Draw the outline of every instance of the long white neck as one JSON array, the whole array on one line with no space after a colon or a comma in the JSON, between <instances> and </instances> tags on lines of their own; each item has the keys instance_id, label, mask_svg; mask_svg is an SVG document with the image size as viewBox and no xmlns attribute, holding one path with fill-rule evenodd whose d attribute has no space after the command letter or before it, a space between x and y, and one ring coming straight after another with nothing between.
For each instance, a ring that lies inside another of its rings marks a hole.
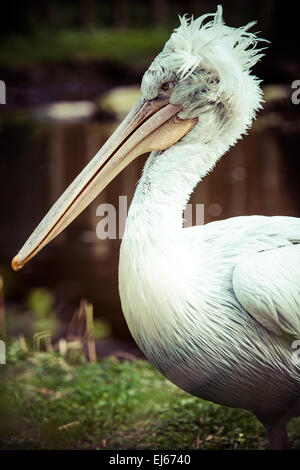
<instances>
[{"instance_id":1,"label":"long white neck","mask_svg":"<svg viewBox=\"0 0 300 470\"><path fill-rule=\"evenodd\" d=\"M196 312L206 311L199 288L199 276L205 278L205 273L195 260L195 255L189 243L185 242L185 230L183 230L183 211L192 191L197 183L213 166L224 150L182 141L162 153L152 152L146 164L129 211L120 252L119 273L119 289L123 312L132 335L146 355L156 364L155 353L155 344L159 344L161 336L172 341L174 331L182 331L178 327L183 317L189 318L185 323L189 326L191 317L187 306L192 305ZM184 296L177 295L184 291Z\"/></svg>"},{"instance_id":2,"label":"long white neck","mask_svg":"<svg viewBox=\"0 0 300 470\"><path fill-rule=\"evenodd\" d=\"M180 142L163 152L152 152L146 163L129 211L124 238L145 239L165 239L169 242L172 237L179 236L183 226L183 213L190 196L198 182L211 170L220 156L225 151L224 147L220 148L190 143Z\"/></svg>"}]
</instances>

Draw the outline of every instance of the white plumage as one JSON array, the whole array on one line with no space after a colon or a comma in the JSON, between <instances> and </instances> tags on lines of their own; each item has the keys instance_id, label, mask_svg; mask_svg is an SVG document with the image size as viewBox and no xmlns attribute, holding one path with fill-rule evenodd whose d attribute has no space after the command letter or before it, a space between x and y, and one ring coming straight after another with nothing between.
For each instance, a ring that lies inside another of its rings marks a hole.
<instances>
[{"instance_id":1,"label":"white plumage","mask_svg":"<svg viewBox=\"0 0 300 470\"><path fill-rule=\"evenodd\" d=\"M247 71L261 56L254 48L246 49L256 44L255 36L245 32L248 27L235 30L222 25L220 7L213 22L200 26L207 15L189 23L184 17L180 27L171 37L161 54L156 58L143 78L142 92L147 99L153 97L161 83L170 80L178 80L170 99L174 102L187 103L181 117L198 116L198 123L181 141L162 153L152 152L146 165L129 212L124 239L121 248L119 272L122 307L132 335L149 360L170 380L190 393L225 405L249 409L259 417L269 430L274 427L270 437L272 447L284 446L284 429L276 430L276 424L283 413L297 400L299 409L300 387L300 367L292 363L292 342L295 337L300 338L300 244L300 220L287 217L238 217L197 227L183 229L182 213L191 193L198 182L249 126L261 101L259 82ZM218 115L218 105L222 110L223 116Z\"/></svg>"},{"instance_id":2,"label":"white plumage","mask_svg":"<svg viewBox=\"0 0 300 470\"><path fill-rule=\"evenodd\" d=\"M194 395L226 405L251 410L267 428L272 449L287 446L286 423L292 416L300 415L300 364L293 360L293 340L300 337L300 220L288 217L238 217L197 227L183 229L183 211L195 186L213 168L217 161L247 130L261 105L262 95L258 80L249 70L262 56L261 49L256 48L259 38L248 30L254 23L238 29L223 25L222 10L219 6L216 15L205 15L195 21L182 18L181 23L144 75L141 87L141 100L105 145L61 197L34 232L12 263L14 269L19 269L43 247L64 229L112 179L133 159L149 150L154 150L147 161L130 209L120 252L119 285L122 308L132 335L149 360L171 381Z\"/></svg>"}]
</instances>

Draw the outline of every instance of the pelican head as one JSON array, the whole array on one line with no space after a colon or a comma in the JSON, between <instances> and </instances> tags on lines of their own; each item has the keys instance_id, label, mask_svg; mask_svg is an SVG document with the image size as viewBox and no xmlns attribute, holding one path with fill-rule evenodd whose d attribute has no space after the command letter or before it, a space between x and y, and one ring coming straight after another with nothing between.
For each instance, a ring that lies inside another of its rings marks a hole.
<instances>
[{"instance_id":1,"label":"pelican head","mask_svg":"<svg viewBox=\"0 0 300 470\"><path fill-rule=\"evenodd\" d=\"M138 156L151 151L163 151L180 143L197 142L203 145L214 144L214 155L222 155L249 127L261 102L261 90L257 78L251 74L250 69L262 55L261 50L256 47L259 40L255 34L247 31L255 22L237 29L226 26L222 19L222 9L220 5L215 14L206 14L195 20L184 17L180 19L181 24L173 33L161 52L155 59L144 75L141 86L141 97L136 105L101 149L67 189L41 222L12 262L13 269L18 270L73 221L122 169Z\"/></svg>"},{"instance_id":2,"label":"pelican head","mask_svg":"<svg viewBox=\"0 0 300 470\"><path fill-rule=\"evenodd\" d=\"M188 119L197 118L197 124L194 131L197 140L202 139L204 143L209 139L223 141L227 138L229 146L247 130L261 105L262 97L260 82L251 72L252 66L263 56L262 49L256 47L259 40L255 34L247 31L256 23L251 22L245 26L237 29L226 26L222 18L222 7L218 6L217 12L213 14L206 14L195 20L184 17L180 19L180 26L173 33L165 45L161 53L157 56L144 75L141 86L142 95L148 100L161 96L168 97L170 103L181 106L181 110L177 116L182 119ZM206 21L208 17L212 17L211 21ZM209 128L209 132L202 132Z\"/></svg>"}]
</instances>

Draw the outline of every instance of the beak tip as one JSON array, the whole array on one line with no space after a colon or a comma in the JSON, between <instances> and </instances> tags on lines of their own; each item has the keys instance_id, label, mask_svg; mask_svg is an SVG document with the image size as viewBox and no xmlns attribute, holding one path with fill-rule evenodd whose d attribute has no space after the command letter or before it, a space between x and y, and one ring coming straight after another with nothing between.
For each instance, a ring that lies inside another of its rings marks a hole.
<instances>
[{"instance_id":1,"label":"beak tip","mask_svg":"<svg viewBox=\"0 0 300 470\"><path fill-rule=\"evenodd\" d=\"M22 267L22 265L18 256L18 255L14 257L11 263L11 266L14 271L17 271L21 269Z\"/></svg>"}]
</instances>

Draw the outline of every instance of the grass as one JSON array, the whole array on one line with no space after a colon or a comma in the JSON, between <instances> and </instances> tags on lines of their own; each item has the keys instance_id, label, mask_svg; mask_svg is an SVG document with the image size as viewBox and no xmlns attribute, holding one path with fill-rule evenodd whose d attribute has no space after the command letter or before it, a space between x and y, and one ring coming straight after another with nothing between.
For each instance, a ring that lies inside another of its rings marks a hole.
<instances>
[{"instance_id":1,"label":"grass","mask_svg":"<svg viewBox=\"0 0 300 470\"><path fill-rule=\"evenodd\" d=\"M135 64L139 61L144 61L152 57L159 52L169 36L168 30L154 28L150 30L128 30L96 29L89 31L65 30L54 32L44 31L40 31L27 35L17 35L7 38L2 41L0 51L0 63L2 67L19 66L30 66L38 64L44 64L53 63L58 64L70 60L80 60L84 61L97 60L107 60Z\"/></svg>"},{"instance_id":2,"label":"grass","mask_svg":"<svg viewBox=\"0 0 300 470\"><path fill-rule=\"evenodd\" d=\"M0 450L25 449L157 449L180 450L203 449L217 450L230 449L267 449L266 433L256 418L246 411L224 407L194 397L177 388L157 372L147 361L135 359L131 360L119 360L115 355L98 361L95 354L95 339L107 336L108 332L104 324L93 318L92 305L82 299L69 326L66 337L53 344L51 340L51 324L45 324L45 316L51 312L53 302L50 294L44 289L36 289L28 295L27 304L33 313L34 326L28 338L6 336L4 320L0 336L7 338L6 364L0 364ZM291 422L289 431L292 447L300 449L300 419ZM2 301L2 318L6 314ZM46 326L48 331L37 331Z\"/></svg>"},{"instance_id":3,"label":"grass","mask_svg":"<svg viewBox=\"0 0 300 470\"><path fill-rule=\"evenodd\" d=\"M94 363L87 363L82 355L71 355L64 357L56 352L30 352L24 348L24 343L16 341L8 348L7 364L1 366L2 378L0 388L0 411L2 418L0 437L0 449L207 449L266 449L266 436L263 428L251 414L245 411L232 409L213 404L193 397L180 390L165 379L147 362L142 360L120 361L113 357Z\"/></svg>"}]
</instances>

